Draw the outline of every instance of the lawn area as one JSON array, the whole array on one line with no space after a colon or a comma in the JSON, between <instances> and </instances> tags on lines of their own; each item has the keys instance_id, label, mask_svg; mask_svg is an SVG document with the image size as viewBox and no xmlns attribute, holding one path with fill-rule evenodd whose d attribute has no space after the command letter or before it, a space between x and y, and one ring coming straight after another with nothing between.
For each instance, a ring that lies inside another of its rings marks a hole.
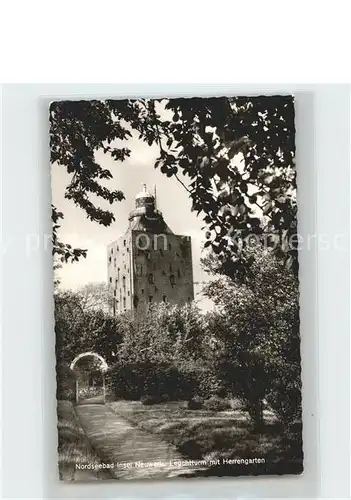
<instances>
[{"instance_id":1,"label":"lawn area","mask_svg":"<svg viewBox=\"0 0 351 500\"><path fill-rule=\"evenodd\" d=\"M204 474L209 475L239 475L265 473L277 474L286 473L296 474L302 472L301 443L297 440L298 433L286 437L282 427L271 412L265 410L265 426L261 433L253 432L247 412L240 410L218 411L202 410L187 410L185 402L171 402L145 406L138 401L117 401L108 404L115 412L147 431L155 434L174 445L183 456L190 459L199 459L219 461L218 465L210 467ZM223 464L223 460L234 459L251 459L264 459L264 463L251 465Z\"/></svg>"},{"instance_id":2,"label":"lawn area","mask_svg":"<svg viewBox=\"0 0 351 500\"><path fill-rule=\"evenodd\" d=\"M77 417L73 405L70 401L57 401L58 425L58 462L60 479L68 481L79 480L87 480L102 479L101 474L106 474L105 471L97 470L80 470L76 468L76 464L100 464L99 458L91 448Z\"/></svg>"}]
</instances>

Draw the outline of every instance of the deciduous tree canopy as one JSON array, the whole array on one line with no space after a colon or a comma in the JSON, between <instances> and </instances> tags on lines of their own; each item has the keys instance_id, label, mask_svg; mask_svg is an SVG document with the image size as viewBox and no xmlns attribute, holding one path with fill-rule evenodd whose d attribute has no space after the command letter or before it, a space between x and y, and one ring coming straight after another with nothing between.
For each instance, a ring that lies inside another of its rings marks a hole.
<instances>
[{"instance_id":1,"label":"deciduous tree canopy","mask_svg":"<svg viewBox=\"0 0 351 500\"><path fill-rule=\"evenodd\" d=\"M233 275L248 268L253 262L243 250L240 243L253 234L264 239L286 266L297 272L297 251L293 243L284 248L279 242L283 239L290 242L296 233L296 193L294 104L291 96L261 96L253 97L173 99L160 101L148 100L65 101L52 103L50 110L51 132L51 163L56 162L72 176L64 195L84 211L90 220L106 226L114 221L113 210L104 209L92 201L91 196L111 204L124 198L122 191L109 189L103 181L113 178L113 171L106 169L96 161L95 154L99 149L121 163L133 153L128 147L128 139L134 134L149 145L157 144L159 153L154 166L169 177L176 177L188 191L192 201L192 208L203 218L208 238L206 245L220 257L223 273ZM87 254L85 249L74 249L68 244L60 242L57 235L60 221L65 216L53 206L53 236L54 252L64 261L74 261ZM118 140L123 140L123 147L118 147Z\"/></svg>"},{"instance_id":2,"label":"deciduous tree canopy","mask_svg":"<svg viewBox=\"0 0 351 500\"><path fill-rule=\"evenodd\" d=\"M216 343L214 362L221 377L233 391L242 395L254 415L259 419L257 412L257 404L266 398L280 417L289 421L301 418L300 342L299 325L298 281L291 271L281 264L270 252L259 249L250 251L256 255L249 272L250 276L246 282L239 280L222 277L207 285L205 292L219 308L213 319L213 337Z\"/></svg>"}]
</instances>

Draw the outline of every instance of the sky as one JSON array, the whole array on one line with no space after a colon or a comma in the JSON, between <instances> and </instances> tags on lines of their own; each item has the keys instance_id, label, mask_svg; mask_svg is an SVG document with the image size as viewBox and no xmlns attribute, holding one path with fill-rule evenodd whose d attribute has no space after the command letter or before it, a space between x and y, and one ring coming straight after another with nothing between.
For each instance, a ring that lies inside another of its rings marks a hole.
<instances>
[{"instance_id":1,"label":"sky","mask_svg":"<svg viewBox=\"0 0 351 500\"><path fill-rule=\"evenodd\" d=\"M109 243L115 240L127 230L129 213L135 206L135 195L141 191L143 183L147 184L148 190L153 192L155 184L157 191L157 207L162 213L167 224L175 234L191 235L192 244L194 283L195 299L203 310L213 309L213 303L201 294L203 282L207 282L211 279L202 269L200 265L201 250L204 240L204 233L201 229L204 225L201 217L197 217L195 212L191 212L191 204L188 191L173 177L169 178L153 167L159 152L157 146L150 146L134 137L125 142L127 146L131 151L131 155L123 162L116 162L108 155L98 150L96 158L103 168L109 169L114 176L107 184L111 190L117 189L123 192L126 199L111 205L98 202L102 207L113 211L116 220L108 228L88 220L84 211L74 205L73 201L64 199L65 188L71 179L65 168L56 164L52 165L52 202L64 215L59 232L60 240L73 246L88 249L87 258L81 258L79 262L63 264L59 272L60 284L61 289L77 290L88 283L107 282L107 267L106 248Z\"/></svg>"}]
</instances>

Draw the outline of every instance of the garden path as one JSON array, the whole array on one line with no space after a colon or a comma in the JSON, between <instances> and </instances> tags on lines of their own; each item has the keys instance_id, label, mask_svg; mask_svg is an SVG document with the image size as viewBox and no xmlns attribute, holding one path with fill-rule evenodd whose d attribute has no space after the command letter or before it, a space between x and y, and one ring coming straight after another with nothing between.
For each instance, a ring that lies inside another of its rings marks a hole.
<instances>
[{"instance_id":1,"label":"garden path","mask_svg":"<svg viewBox=\"0 0 351 500\"><path fill-rule=\"evenodd\" d=\"M93 404L89 400L76 406L76 412L83 428L91 444L104 464L114 464L114 468L108 470L115 479L126 479L163 478L190 475L195 472L195 469L185 465L177 464L177 461L184 461L184 457L171 445L163 441L159 437L135 427L124 418L114 413L109 407L102 404ZM138 462L144 465L138 466Z\"/></svg>"}]
</instances>

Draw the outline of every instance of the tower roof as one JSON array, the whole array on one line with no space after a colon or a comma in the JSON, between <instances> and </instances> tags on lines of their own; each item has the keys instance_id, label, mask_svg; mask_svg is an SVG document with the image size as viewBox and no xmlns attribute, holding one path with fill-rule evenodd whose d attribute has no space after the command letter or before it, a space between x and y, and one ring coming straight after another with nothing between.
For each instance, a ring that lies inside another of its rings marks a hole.
<instances>
[{"instance_id":1,"label":"tower roof","mask_svg":"<svg viewBox=\"0 0 351 500\"><path fill-rule=\"evenodd\" d=\"M129 213L129 229L135 230L148 231L156 233L172 233L172 232L165 222L161 212L155 208L156 203L155 196L147 190L146 184L142 184L142 191L137 194L135 198L135 204L136 208Z\"/></svg>"},{"instance_id":2,"label":"tower roof","mask_svg":"<svg viewBox=\"0 0 351 500\"><path fill-rule=\"evenodd\" d=\"M153 198L154 200L154 196L147 190L147 186L146 184L142 184L142 191L137 194L136 197L136 201L137 199L146 198Z\"/></svg>"}]
</instances>

